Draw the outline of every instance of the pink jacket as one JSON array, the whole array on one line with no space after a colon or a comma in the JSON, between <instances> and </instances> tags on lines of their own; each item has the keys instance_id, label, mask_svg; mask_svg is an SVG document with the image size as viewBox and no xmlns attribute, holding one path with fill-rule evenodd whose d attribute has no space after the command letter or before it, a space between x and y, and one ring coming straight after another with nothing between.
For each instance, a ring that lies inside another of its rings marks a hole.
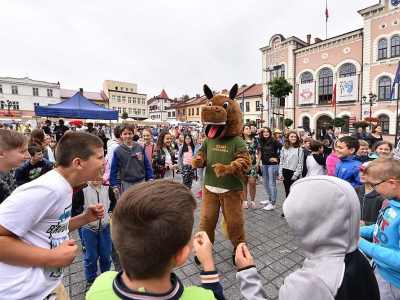
<instances>
[{"instance_id":1,"label":"pink jacket","mask_svg":"<svg viewBox=\"0 0 400 300\"><path fill-rule=\"evenodd\" d=\"M327 175L332 176L336 175L335 174L335 170L336 166L340 159L339 158L334 152L327 157L326 162L327 171L328 171Z\"/></svg>"}]
</instances>

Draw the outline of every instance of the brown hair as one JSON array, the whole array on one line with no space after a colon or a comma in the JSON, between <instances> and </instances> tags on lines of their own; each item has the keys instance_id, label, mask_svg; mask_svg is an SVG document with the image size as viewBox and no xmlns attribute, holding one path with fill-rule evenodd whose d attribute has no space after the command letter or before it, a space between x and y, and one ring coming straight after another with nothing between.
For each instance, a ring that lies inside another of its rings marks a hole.
<instances>
[{"instance_id":1,"label":"brown hair","mask_svg":"<svg viewBox=\"0 0 400 300\"><path fill-rule=\"evenodd\" d=\"M376 132L376 128L381 126L376 124L372 126L371 129L371 133L375 133Z\"/></svg>"},{"instance_id":2,"label":"brown hair","mask_svg":"<svg viewBox=\"0 0 400 300\"><path fill-rule=\"evenodd\" d=\"M149 136L153 137L153 133L150 129L146 128L142 130L142 135L144 131L146 131L151 135Z\"/></svg>"},{"instance_id":3,"label":"brown hair","mask_svg":"<svg viewBox=\"0 0 400 300\"><path fill-rule=\"evenodd\" d=\"M101 139L94 135L90 133L84 132L73 132L64 135L59 141L56 148L57 166L65 167L69 167L75 158L79 158L86 162L89 159L91 155L95 154L95 150L99 148L103 148L103 143Z\"/></svg>"},{"instance_id":4,"label":"brown hair","mask_svg":"<svg viewBox=\"0 0 400 300\"><path fill-rule=\"evenodd\" d=\"M288 130L288 132L286 133L283 145L285 149L290 149L288 148L293 147L295 148L300 147L301 143L301 142L300 138L296 132L297 131L292 130ZM289 140L290 133L291 134L295 134L297 139L295 143L292 145Z\"/></svg>"},{"instance_id":5,"label":"brown hair","mask_svg":"<svg viewBox=\"0 0 400 300\"><path fill-rule=\"evenodd\" d=\"M118 201L113 213L112 232L112 238L124 270L129 279L143 280L154 278L160 278L170 271L175 266L172 260L175 254L181 249L188 244L193 233L194 217L194 212L197 206L196 201L191 191L181 183L168 180L156 180L135 185L127 190Z\"/></svg>"},{"instance_id":6,"label":"brown hair","mask_svg":"<svg viewBox=\"0 0 400 300\"><path fill-rule=\"evenodd\" d=\"M313 138L312 137L308 137L304 139L304 143L311 142L313 141Z\"/></svg>"},{"instance_id":7,"label":"brown hair","mask_svg":"<svg viewBox=\"0 0 400 300\"><path fill-rule=\"evenodd\" d=\"M134 133L134 129L132 125L128 123L122 123L119 128L119 130L120 136L124 130L128 130L132 132L133 133Z\"/></svg>"},{"instance_id":8,"label":"brown hair","mask_svg":"<svg viewBox=\"0 0 400 300\"><path fill-rule=\"evenodd\" d=\"M198 135L198 137L201 137L206 138L206 134L204 132L200 132Z\"/></svg>"},{"instance_id":9,"label":"brown hair","mask_svg":"<svg viewBox=\"0 0 400 300\"><path fill-rule=\"evenodd\" d=\"M167 131L162 131L159 135L157 142L157 145L158 149L162 149L164 145L164 140L166 135L170 135L173 136ZM169 150L169 147L166 148Z\"/></svg>"},{"instance_id":10,"label":"brown hair","mask_svg":"<svg viewBox=\"0 0 400 300\"><path fill-rule=\"evenodd\" d=\"M376 149L380 146L384 145L388 145L391 152L393 148L393 147L391 143L387 141L380 141L375 144L373 146L371 150L372 152L376 152Z\"/></svg>"},{"instance_id":11,"label":"brown hair","mask_svg":"<svg viewBox=\"0 0 400 300\"><path fill-rule=\"evenodd\" d=\"M322 146L323 148L323 143L320 141L316 140L312 140L310 144L310 150L313 151L318 151Z\"/></svg>"},{"instance_id":12,"label":"brown hair","mask_svg":"<svg viewBox=\"0 0 400 300\"><path fill-rule=\"evenodd\" d=\"M42 149L40 147L34 146L29 146L28 149L29 154L32 156L34 156L36 153L41 152L42 152Z\"/></svg>"},{"instance_id":13,"label":"brown hair","mask_svg":"<svg viewBox=\"0 0 400 300\"><path fill-rule=\"evenodd\" d=\"M35 144L36 146L42 148L40 149L44 149L47 146L45 140L45 135L43 130L38 128L36 128L32 130L29 140L29 145Z\"/></svg>"},{"instance_id":14,"label":"brown hair","mask_svg":"<svg viewBox=\"0 0 400 300\"><path fill-rule=\"evenodd\" d=\"M12 130L7 130L1 129L0 132L0 148L5 150L9 150L22 148L27 146L28 142L28 141L27 137L20 133L16 131Z\"/></svg>"},{"instance_id":15,"label":"brown hair","mask_svg":"<svg viewBox=\"0 0 400 300\"><path fill-rule=\"evenodd\" d=\"M379 157L371 162L366 168L365 173L367 176L369 175L374 177L374 179L381 180L396 179L400 179L400 161L390 157Z\"/></svg>"}]
</instances>

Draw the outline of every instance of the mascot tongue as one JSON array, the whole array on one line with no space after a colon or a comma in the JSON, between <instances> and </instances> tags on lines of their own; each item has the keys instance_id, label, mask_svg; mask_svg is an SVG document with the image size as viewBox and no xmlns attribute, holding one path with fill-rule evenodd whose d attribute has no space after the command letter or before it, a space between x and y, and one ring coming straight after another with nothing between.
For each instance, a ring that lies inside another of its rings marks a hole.
<instances>
[{"instance_id":1,"label":"mascot tongue","mask_svg":"<svg viewBox=\"0 0 400 300\"><path fill-rule=\"evenodd\" d=\"M208 132L208 137L212 139L214 138L218 131L220 127L220 125L211 125L211 127L209 131Z\"/></svg>"}]
</instances>

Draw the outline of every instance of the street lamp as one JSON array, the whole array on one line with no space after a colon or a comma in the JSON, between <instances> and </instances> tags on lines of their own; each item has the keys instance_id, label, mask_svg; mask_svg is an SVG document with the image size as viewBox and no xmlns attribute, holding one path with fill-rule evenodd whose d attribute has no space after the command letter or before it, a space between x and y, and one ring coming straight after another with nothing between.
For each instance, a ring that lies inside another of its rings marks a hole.
<instances>
[{"instance_id":1,"label":"street lamp","mask_svg":"<svg viewBox=\"0 0 400 300\"><path fill-rule=\"evenodd\" d=\"M367 102L367 96L364 95L362 98L364 103L369 103L370 108L369 113L370 119L372 116L372 109L373 103L374 105L377 97L377 96L371 92L369 94L369 99Z\"/></svg>"},{"instance_id":2,"label":"street lamp","mask_svg":"<svg viewBox=\"0 0 400 300\"><path fill-rule=\"evenodd\" d=\"M8 112L7 115L11 115L11 114L10 110L13 105L12 101L11 101L7 99L6 101L1 101L0 104L1 102L1 107L3 108L7 108Z\"/></svg>"},{"instance_id":3,"label":"street lamp","mask_svg":"<svg viewBox=\"0 0 400 300\"><path fill-rule=\"evenodd\" d=\"M282 67L279 63L278 57L275 57L275 61L276 65L267 67L267 68L262 69L264 70L262 71L269 72L270 76L269 78L270 82L274 77L274 70L276 74L275 75L277 77L279 77L279 71ZM272 127L276 128L276 123L275 116L278 115L278 116L282 114L279 113L280 102L279 104L279 98L278 100L275 96L275 103L273 103L271 102L270 106L272 109L273 123ZM276 108L278 109L278 113L276 115L275 111L275 107ZM268 88L268 92L269 96L272 96L270 95L269 86ZM271 128L270 120L268 120L270 125ZM272 97L270 97L269 97L270 100L270 102Z\"/></svg>"},{"instance_id":4,"label":"street lamp","mask_svg":"<svg viewBox=\"0 0 400 300\"><path fill-rule=\"evenodd\" d=\"M260 121L261 120L263 120L263 114L264 106L265 105L261 104L259 106L261 113Z\"/></svg>"}]
</instances>

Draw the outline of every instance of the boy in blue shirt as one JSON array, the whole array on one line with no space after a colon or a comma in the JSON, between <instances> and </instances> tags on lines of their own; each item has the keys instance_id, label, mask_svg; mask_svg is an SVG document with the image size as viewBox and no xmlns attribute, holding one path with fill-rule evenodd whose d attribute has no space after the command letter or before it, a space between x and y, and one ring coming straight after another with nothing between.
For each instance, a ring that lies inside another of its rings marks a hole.
<instances>
[{"instance_id":1,"label":"boy in blue shirt","mask_svg":"<svg viewBox=\"0 0 400 300\"><path fill-rule=\"evenodd\" d=\"M376 224L368 226L361 227L360 231L361 237L359 240L359 249L371 257L376 267L374 271L379 286L381 299L400 299L400 249L399 244L400 240L399 236L400 228L400 161L387 157L382 157L373 161L366 167L365 174L372 188L389 200L385 200L379 213ZM373 243L367 241L363 238L373 238Z\"/></svg>"},{"instance_id":2,"label":"boy in blue shirt","mask_svg":"<svg viewBox=\"0 0 400 300\"><path fill-rule=\"evenodd\" d=\"M356 154L360 147L360 143L356 138L349 136L344 136L338 140L335 148L337 156L341 159L336 166L335 172L335 176L344 180L350 183L354 187L364 184L360 180L359 171L360 169L355 167L362 165L362 161L358 159Z\"/></svg>"}]
</instances>

